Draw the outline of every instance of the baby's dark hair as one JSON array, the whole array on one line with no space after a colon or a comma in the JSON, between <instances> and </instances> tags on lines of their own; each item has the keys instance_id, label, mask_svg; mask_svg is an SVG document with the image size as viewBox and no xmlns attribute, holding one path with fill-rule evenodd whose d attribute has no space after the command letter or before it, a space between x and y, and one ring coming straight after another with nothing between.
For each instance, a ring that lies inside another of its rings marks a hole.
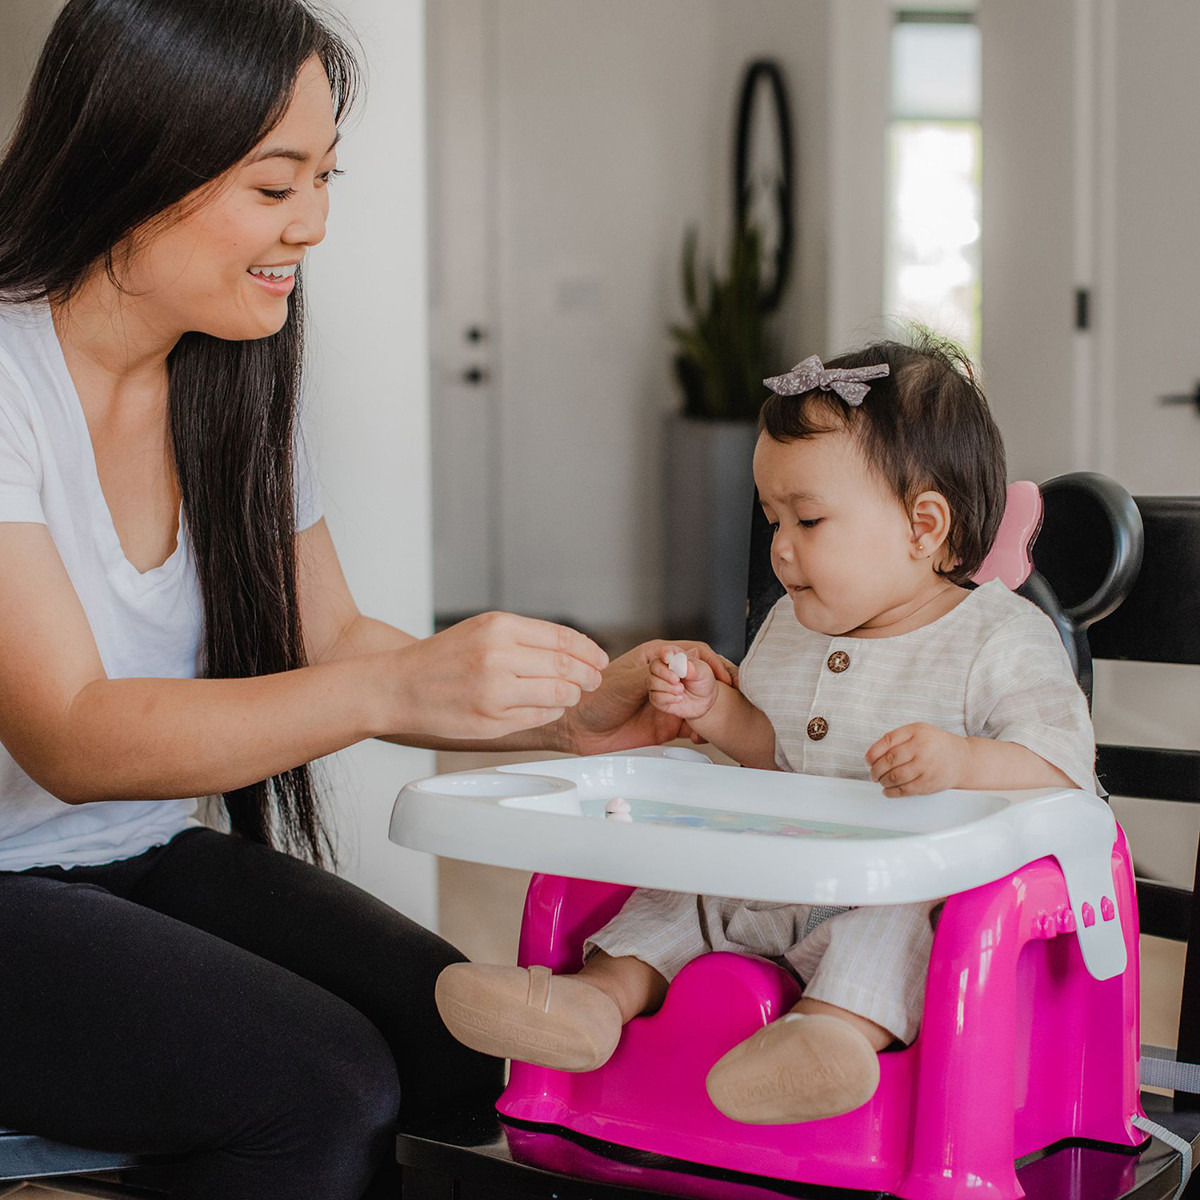
<instances>
[{"instance_id":1,"label":"baby's dark hair","mask_svg":"<svg viewBox=\"0 0 1200 1200\"><path fill-rule=\"evenodd\" d=\"M867 461L880 472L890 489L907 511L922 491L940 491L950 506L951 526L945 546L950 565L938 572L956 584L966 583L983 562L995 538L1005 506L1006 468L1003 442L966 354L951 342L922 331L908 344L885 340L830 360L826 368L853 368L888 363L890 375L870 381L870 390L860 407L849 406L834 392L815 390L796 396L770 395L761 409L758 429L780 443L846 428L855 437Z\"/></svg>"}]
</instances>

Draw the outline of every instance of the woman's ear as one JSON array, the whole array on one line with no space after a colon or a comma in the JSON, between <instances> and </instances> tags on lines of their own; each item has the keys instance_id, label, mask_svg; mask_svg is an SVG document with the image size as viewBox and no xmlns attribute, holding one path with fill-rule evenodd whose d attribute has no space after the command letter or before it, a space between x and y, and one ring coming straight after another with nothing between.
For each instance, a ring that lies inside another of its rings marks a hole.
<instances>
[{"instance_id":1,"label":"woman's ear","mask_svg":"<svg viewBox=\"0 0 1200 1200\"><path fill-rule=\"evenodd\" d=\"M941 493L936 491L921 492L913 503L911 520L912 532L911 554L914 559L938 559L938 553L945 543L951 529L951 513L949 503Z\"/></svg>"}]
</instances>

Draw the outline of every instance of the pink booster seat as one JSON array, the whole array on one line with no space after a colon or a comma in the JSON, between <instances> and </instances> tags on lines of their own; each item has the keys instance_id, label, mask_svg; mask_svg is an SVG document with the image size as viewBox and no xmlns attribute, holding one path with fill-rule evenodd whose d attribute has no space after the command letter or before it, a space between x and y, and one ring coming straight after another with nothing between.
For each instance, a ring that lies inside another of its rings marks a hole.
<instances>
[{"instance_id":1,"label":"pink booster seat","mask_svg":"<svg viewBox=\"0 0 1200 1200\"><path fill-rule=\"evenodd\" d=\"M497 1110L507 1117L569 1129L595 1138L696 1163L793 1181L889 1193L907 1200L1012 1200L1025 1195L1016 1178L1015 1161L1072 1138L1134 1149L1147 1141L1132 1119L1143 1115L1139 1097L1139 993L1136 896L1129 850L1119 828L1111 859L1116 905L1083 906L1084 923L1121 919L1128 963L1123 973L1100 982L1085 967L1062 871L1053 857L1040 858L1005 877L948 898L937 924L929 969L921 1033L911 1047L881 1055L881 1081L873 1099L858 1110L833 1118L792 1126L748 1126L721 1115L705 1093L705 1076L718 1057L793 1006L801 993L796 980L773 962L716 952L693 961L676 977L659 1012L630 1021L611 1060L595 1072L572 1074L515 1062ZM524 912L518 962L568 974L581 968L583 940L617 913L632 888L540 874L531 881ZM1011 484L1002 533L975 581L998 578L1014 588L1030 573L1028 549L1041 521L1041 502L1035 484Z\"/></svg>"},{"instance_id":2,"label":"pink booster seat","mask_svg":"<svg viewBox=\"0 0 1200 1200\"><path fill-rule=\"evenodd\" d=\"M764 960L725 953L706 954L680 971L658 1013L630 1021L611 1060L595 1072L572 1074L515 1062L497 1109L505 1116L564 1128L618 1144L736 1171L816 1184L888 1192L908 1200L1015 1200L1024 1194L1016 1178L1014 1161L1067 1139L1085 1139L1133 1149L1147 1140L1131 1121L1142 1113L1138 1081L1139 1035L1136 901L1131 864L1123 833L1113 850L1113 876L1128 958L1124 973L1102 982L1091 977L1082 959L1062 874L1053 858L1040 859L998 881L950 897L935 929L921 1033L911 1047L882 1054L880 1087L867 1106L837 1117L793 1126L753 1126L727 1119L711 1104L704 1079L718 1057L793 1006L801 991L792 975ZM527 894L519 953L520 965L542 964L561 974L580 969L584 939L618 912L631 888L535 874ZM1090 914L1093 920L1116 919L1107 911Z\"/></svg>"}]
</instances>

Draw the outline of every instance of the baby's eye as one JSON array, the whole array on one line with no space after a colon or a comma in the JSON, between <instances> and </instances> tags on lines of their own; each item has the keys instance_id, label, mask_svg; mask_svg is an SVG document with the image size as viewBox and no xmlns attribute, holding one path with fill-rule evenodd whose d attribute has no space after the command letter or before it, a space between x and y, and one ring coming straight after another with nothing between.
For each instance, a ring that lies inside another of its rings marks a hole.
<instances>
[{"instance_id":1,"label":"baby's eye","mask_svg":"<svg viewBox=\"0 0 1200 1200\"><path fill-rule=\"evenodd\" d=\"M814 519L802 519L798 521L799 525L804 528L813 528L821 522L822 518L818 518Z\"/></svg>"},{"instance_id":2,"label":"baby's eye","mask_svg":"<svg viewBox=\"0 0 1200 1200\"><path fill-rule=\"evenodd\" d=\"M779 529L779 522L768 522L768 526L773 536Z\"/></svg>"}]
</instances>

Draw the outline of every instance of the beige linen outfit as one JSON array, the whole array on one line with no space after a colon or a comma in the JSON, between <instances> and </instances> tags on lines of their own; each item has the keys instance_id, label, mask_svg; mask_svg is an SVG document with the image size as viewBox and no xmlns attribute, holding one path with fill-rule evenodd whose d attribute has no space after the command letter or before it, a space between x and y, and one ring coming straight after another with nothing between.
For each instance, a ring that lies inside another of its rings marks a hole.
<instances>
[{"instance_id":1,"label":"beige linen outfit","mask_svg":"<svg viewBox=\"0 0 1200 1200\"><path fill-rule=\"evenodd\" d=\"M769 717L776 733L776 761L781 770L869 780L864 754L884 734L903 725L922 721L958 735L1018 742L1063 771L1079 788L1094 790L1094 737L1086 703L1053 623L1039 609L994 580L974 590L952 610L926 627L889 638L830 637L801 627L787 595L771 609L741 667L740 690ZM638 889L619 913L587 942L585 954L600 948L614 957L632 955L652 965L669 980L690 960L713 949L773 958L797 974L809 996L868 1017L907 1044L915 1038L920 1022L932 935L930 915L940 902L838 909ZM896 805L921 804L917 796L894 799Z\"/></svg>"}]
</instances>

